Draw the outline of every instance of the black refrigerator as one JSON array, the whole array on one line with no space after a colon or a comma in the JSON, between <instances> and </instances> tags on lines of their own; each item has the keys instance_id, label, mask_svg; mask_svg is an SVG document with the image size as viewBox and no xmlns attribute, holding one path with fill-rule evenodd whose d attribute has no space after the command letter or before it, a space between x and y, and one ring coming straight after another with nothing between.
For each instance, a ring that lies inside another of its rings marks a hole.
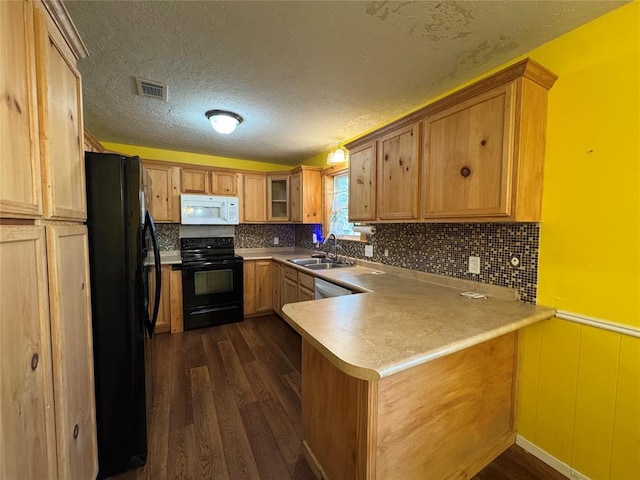
<instances>
[{"instance_id":1,"label":"black refrigerator","mask_svg":"<svg viewBox=\"0 0 640 480\"><path fill-rule=\"evenodd\" d=\"M153 220L146 209L141 187L141 168L139 158L118 155L86 152L85 157L87 193L87 218L91 283L93 338L99 473L97 478L104 478L145 464L147 455L147 407L151 400L151 342L159 305L161 284L159 250ZM152 246L157 286L149 309L148 268L144 266L147 255L147 242Z\"/></svg>"}]
</instances>

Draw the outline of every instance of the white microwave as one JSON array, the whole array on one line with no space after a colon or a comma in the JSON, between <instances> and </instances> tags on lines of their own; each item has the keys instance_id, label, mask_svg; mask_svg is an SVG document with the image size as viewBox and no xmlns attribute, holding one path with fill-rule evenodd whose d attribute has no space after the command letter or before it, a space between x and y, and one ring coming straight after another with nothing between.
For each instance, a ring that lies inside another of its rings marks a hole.
<instances>
[{"instance_id":1,"label":"white microwave","mask_svg":"<svg viewBox=\"0 0 640 480\"><path fill-rule=\"evenodd\" d=\"M238 216L238 197L232 197L203 195L181 194L181 224L190 225L236 225L239 223Z\"/></svg>"}]
</instances>

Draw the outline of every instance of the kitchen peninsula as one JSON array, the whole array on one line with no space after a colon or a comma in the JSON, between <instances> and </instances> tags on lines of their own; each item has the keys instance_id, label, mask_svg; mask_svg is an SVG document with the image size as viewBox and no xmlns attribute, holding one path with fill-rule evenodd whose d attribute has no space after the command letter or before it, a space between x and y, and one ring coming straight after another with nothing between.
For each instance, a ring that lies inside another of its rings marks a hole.
<instances>
[{"instance_id":1,"label":"kitchen peninsula","mask_svg":"<svg viewBox=\"0 0 640 480\"><path fill-rule=\"evenodd\" d=\"M415 479L470 478L515 442L515 390L518 329L553 316L553 309L492 297L477 300L464 298L459 287L442 285L357 266L323 272L320 277L367 293L284 305L282 311L284 318L302 337L302 397L304 446L308 461L318 477L334 479Z\"/></svg>"}]
</instances>

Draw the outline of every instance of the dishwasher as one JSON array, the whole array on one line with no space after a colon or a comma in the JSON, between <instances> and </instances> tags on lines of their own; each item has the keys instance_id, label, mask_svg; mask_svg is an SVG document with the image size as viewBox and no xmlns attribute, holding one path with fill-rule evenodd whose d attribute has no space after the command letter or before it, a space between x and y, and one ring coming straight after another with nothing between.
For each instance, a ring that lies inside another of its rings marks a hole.
<instances>
[{"instance_id":1,"label":"dishwasher","mask_svg":"<svg viewBox=\"0 0 640 480\"><path fill-rule=\"evenodd\" d=\"M353 293L352 291L348 289L324 280L315 277L315 299L327 298L341 296L345 295L349 295Z\"/></svg>"}]
</instances>

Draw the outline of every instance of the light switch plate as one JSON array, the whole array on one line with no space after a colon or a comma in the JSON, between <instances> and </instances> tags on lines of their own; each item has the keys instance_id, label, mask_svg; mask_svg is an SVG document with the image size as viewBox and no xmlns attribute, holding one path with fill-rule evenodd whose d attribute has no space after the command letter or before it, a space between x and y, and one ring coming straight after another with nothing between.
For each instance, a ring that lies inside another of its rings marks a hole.
<instances>
[{"instance_id":1,"label":"light switch plate","mask_svg":"<svg viewBox=\"0 0 640 480\"><path fill-rule=\"evenodd\" d=\"M365 248L365 256L368 257L373 257L373 246L371 245L366 245Z\"/></svg>"},{"instance_id":2,"label":"light switch plate","mask_svg":"<svg viewBox=\"0 0 640 480\"><path fill-rule=\"evenodd\" d=\"M278 246L279 244L279 237L274 237L273 240L273 244L274 246Z\"/></svg>"}]
</instances>

